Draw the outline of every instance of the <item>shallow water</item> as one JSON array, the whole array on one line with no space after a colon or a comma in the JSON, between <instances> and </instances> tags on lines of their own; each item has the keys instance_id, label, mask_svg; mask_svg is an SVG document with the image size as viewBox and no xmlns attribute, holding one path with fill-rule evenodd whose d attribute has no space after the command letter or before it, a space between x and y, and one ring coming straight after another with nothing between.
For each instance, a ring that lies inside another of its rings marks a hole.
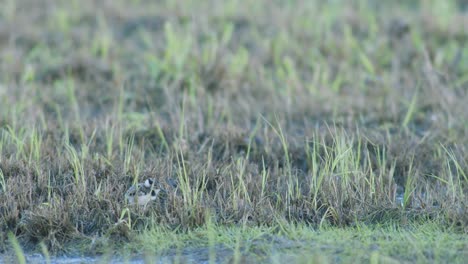
<instances>
[{"instance_id":1,"label":"shallow water","mask_svg":"<svg viewBox=\"0 0 468 264\"><path fill-rule=\"evenodd\" d=\"M181 263L210 263L210 252L215 263L224 263L233 257L233 251L227 248L218 246L211 250L207 248L197 249L185 249L175 253L171 253L161 256L145 256L141 255L129 257L120 257L103 255L99 256L58 256L50 257L49 260L41 254L32 254L26 255L26 263L42 263L65 264L97 263L125 263L132 264L155 263L172 263L176 262ZM17 258L13 255L9 255L5 256L0 256L0 263L17 263Z\"/></svg>"},{"instance_id":2,"label":"shallow water","mask_svg":"<svg viewBox=\"0 0 468 264\"><path fill-rule=\"evenodd\" d=\"M395 199L395 203L400 206L403 206L404 204L404 192L397 192Z\"/></svg>"},{"instance_id":3,"label":"shallow water","mask_svg":"<svg viewBox=\"0 0 468 264\"><path fill-rule=\"evenodd\" d=\"M130 261L124 262L123 259L107 259L110 261L106 261L106 259L101 256L87 257L81 256L83 257L75 256L77 257L69 256L64 256L52 257L49 259L40 254L34 254L32 255L25 255L26 263L47 263L68 264L91 263L104 263L108 262L117 263L144 263L144 261L134 261L136 262ZM0 263L17 263L17 259L16 256L3 256Z\"/></svg>"}]
</instances>

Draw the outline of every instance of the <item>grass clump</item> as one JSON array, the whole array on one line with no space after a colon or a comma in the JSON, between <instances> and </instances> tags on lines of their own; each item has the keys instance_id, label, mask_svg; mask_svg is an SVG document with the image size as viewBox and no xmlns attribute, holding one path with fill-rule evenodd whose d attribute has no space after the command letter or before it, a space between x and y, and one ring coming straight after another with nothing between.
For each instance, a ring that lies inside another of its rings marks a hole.
<instances>
[{"instance_id":1,"label":"grass clump","mask_svg":"<svg viewBox=\"0 0 468 264\"><path fill-rule=\"evenodd\" d=\"M260 1L188 2L175 0L150 3L145 1L101 3L90 1L63 3L46 2L41 9L31 0L7 4L0 12L0 212L0 243L0 253L12 248L6 237L15 237L24 248L53 254L79 251L102 253L112 247L135 249L140 238L157 241L172 236L175 243L159 248L185 247L194 233L207 228L224 233L243 227L228 243L240 249L243 239L258 232L269 233L287 226L314 228L329 226L340 234L367 224L371 228L391 222L404 226L423 222L436 223L455 237L468 231L467 193L468 187L467 64L463 52L467 34L462 22L466 20L463 3L455 1L443 5L436 1L417 1L386 3L375 1L339 1L325 4L318 1ZM127 188L147 178L156 178L165 190L156 201L143 208L128 205L123 197ZM401 260L438 261L451 254L429 257L420 249L425 244L412 238L403 240L419 247L417 255L397 249L395 254L386 249L362 258L374 262L382 255ZM212 232L205 236L213 247L221 243ZM420 231L431 236L439 231ZM436 7L444 12L434 17Z\"/></svg>"}]
</instances>

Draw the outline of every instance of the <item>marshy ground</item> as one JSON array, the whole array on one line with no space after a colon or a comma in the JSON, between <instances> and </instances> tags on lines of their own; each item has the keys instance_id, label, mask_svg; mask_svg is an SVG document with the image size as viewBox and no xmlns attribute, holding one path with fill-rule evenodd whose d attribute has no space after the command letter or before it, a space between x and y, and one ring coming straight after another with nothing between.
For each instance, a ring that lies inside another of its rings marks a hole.
<instances>
[{"instance_id":1,"label":"marshy ground","mask_svg":"<svg viewBox=\"0 0 468 264\"><path fill-rule=\"evenodd\" d=\"M118 255L125 259L161 256L164 261L275 262L327 263L332 262L463 262L468 256L468 40L468 9L466 1L373 1L369 0L337 1L204 0L200 1L166 0L104 1L0 0L0 20L0 255L21 259L37 251L45 257L56 255ZM131 206L123 196L132 185L154 177L164 186L165 193L146 207Z\"/></svg>"}]
</instances>

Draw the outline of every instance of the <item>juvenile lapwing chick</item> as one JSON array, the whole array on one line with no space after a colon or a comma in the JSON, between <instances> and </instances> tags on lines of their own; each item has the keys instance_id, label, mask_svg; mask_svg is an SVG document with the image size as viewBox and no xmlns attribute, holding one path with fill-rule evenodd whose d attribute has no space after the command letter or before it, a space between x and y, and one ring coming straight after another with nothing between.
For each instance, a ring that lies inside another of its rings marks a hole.
<instances>
[{"instance_id":1,"label":"juvenile lapwing chick","mask_svg":"<svg viewBox=\"0 0 468 264\"><path fill-rule=\"evenodd\" d=\"M138 204L140 206L145 206L151 201L156 200L161 189L154 186L155 181L152 179L148 179L143 183L139 183L138 185L130 187L125 194L125 197L128 203L132 205Z\"/></svg>"}]
</instances>

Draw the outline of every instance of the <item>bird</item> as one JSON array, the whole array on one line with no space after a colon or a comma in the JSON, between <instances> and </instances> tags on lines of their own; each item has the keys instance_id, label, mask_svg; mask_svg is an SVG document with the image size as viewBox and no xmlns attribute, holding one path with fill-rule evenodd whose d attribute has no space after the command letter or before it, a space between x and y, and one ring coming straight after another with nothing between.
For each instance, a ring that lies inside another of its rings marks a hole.
<instances>
[{"instance_id":1,"label":"bird","mask_svg":"<svg viewBox=\"0 0 468 264\"><path fill-rule=\"evenodd\" d=\"M129 204L132 205L146 206L150 202L156 200L161 190L160 186L157 183L155 179L149 178L151 179L146 179L144 183L140 183L132 186L126 191L125 196L126 199Z\"/></svg>"}]
</instances>

